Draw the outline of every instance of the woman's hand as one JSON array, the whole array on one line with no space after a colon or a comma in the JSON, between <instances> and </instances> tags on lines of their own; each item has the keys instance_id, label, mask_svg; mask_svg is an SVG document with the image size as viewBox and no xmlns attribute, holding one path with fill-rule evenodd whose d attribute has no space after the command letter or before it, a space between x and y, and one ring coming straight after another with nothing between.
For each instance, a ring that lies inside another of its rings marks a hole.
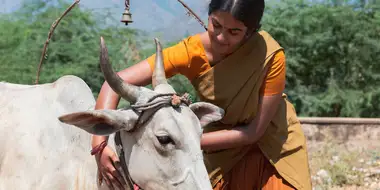
<instances>
[{"instance_id":1,"label":"woman's hand","mask_svg":"<svg viewBox=\"0 0 380 190\"><path fill-rule=\"evenodd\" d=\"M119 159L116 153L107 145L103 150L95 154L96 161L98 166L98 179L100 184L104 181L110 189L115 189L117 187L124 189L120 187L126 186L126 182L124 181L123 176L120 172L124 173L120 164ZM125 82L138 86L145 86L151 84L152 76L153 72L147 60L144 60L117 73ZM97 101L95 107L96 110L103 109L109 109L114 110L116 109L120 99L120 96L116 93L112 89L107 82L104 82L98 96ZM108 136L101 136L93 135L92 142L92 146L93 148L97 146L102 142L107 141Z\"/></svg>"},{"instance_id":2,"label":"woman's hand","mask_svg":"<svg viewBox=\"0 0 380 190\"><path fill-rule=\"evenodd\" d=\"M98 174L99 184L102 184L103 180L104 180L107 186L111 189L115 189L115 187L118 187L118 189L122 189L126 186L126 182L124 180L122 176L124 176L119 172L123 172L120 162L116 153L108 146L106 146L103 150L96 154L95 155L96 160L98 167Z\"/></svg>"},{"instance_id":3,"label":"woman's hand","mask_svg":"<svg viewBox=\"0 0 380 190\"><path fill-rule=\"evenodd\" d=\"M229 130L221 130L202 134L201 145L203 151L210 152L225 149L233 148L247 145L255 143L260 139L265 132L270 122L275 115L282 98L282 94L279 93L275 95L262 97L262 101L258 107L258 111L255 118L249 124L237 126Z\"/></svg>"}]
</instances>

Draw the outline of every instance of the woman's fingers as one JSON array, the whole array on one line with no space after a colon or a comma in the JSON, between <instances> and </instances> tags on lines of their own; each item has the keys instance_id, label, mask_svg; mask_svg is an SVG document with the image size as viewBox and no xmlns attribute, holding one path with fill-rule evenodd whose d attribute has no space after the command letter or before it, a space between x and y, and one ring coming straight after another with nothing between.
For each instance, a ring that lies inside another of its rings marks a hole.
<instances>
[{"instance_id":1,"label":"woman's fingers","mask_svg":"<svg viewBox=\"0 0 380 190\"><path fill-rule=\"evenodd\" d=\"M96 154L96 159L99 169L98 168L99 175L99 179L98 183L101 185L104 181L110 189L122 189L126 186L126 182L123 177L122 175L124 175L125 176L116 153L112 151L109 147L105 147L105 148L101 154L97 155Z\"/></svg>"},{"instance_id":2,"label":"woman's fingers","mask_svg":"<svg viewBox=\"0 0 380 190\"><path fill-rule=\"evenodd\" d=\"M114 170L112 174L116 177L123 186L128 184L126 182L126 181L123 179L127 177L126 176L124 172L122 167L121 166L120 162L117 156L114 154L111 158L113 163L113 167L117 170Z\"/></svg>"},{"instance_id":3,"label":"woman's fingers","mask_svg":"<svg viewBox=\"0 0 380 190\"><path fill-rule=\"evenodd\" d=\"M110 179L108 177L107 173L103 175L103 178L106 183L106 184L109 188L110 190L114 190L114 188L112 184Z\"/></svg>"},{"instance_id":4,"label":"woman's fingers","mask_svg":"<svg viewBox=\"0 0 380 190\"><path fill-rule=\"evenodd\" d=\"M111 163L111 166L108 167L107 172L107 174L106 172L108 178L113 185L118 187L119 189L123 189L123 186L121 182L116 176L118 175L118 173L115 168L114 168Z\"/></svg>"},{"instance_id":5,"label":"woman's fingers","mask_svg":"<svg viewBox=\"0 0 380 190\"><path fill-rule=\"evenodd\" d=\"M120 174L120 170L119 172L118 169L116 169L111 172L113 176L117 179L120 184L120 185L124 186L127 185L124 179Z\"/></svg>"},{"instance_id":6,"label":"woman's fingers","mask_svg":"<svg viewBox=\"0 0 380 190\"><path fill-rule=\"evenodd\" d=\"M115 180L117 185L118 186L122 189L124 189L125 183L124 184L124 179L119 176L121 175L119 175L117 170L113 170L111 173ZM120 177L117 177L118 176Z\"/></svg>"},{"instance_id":7,"label":"woman's fingers","mask_svg":"<svg viewBox=\"0 0 380 190\"><path fill-rule=\"evenodd\" d=\"M101 170L98 168L97 172L98 176L98 182L97 180L98 186L101 186L102 185L103 177Z\"/></svg>"}]
</instances>

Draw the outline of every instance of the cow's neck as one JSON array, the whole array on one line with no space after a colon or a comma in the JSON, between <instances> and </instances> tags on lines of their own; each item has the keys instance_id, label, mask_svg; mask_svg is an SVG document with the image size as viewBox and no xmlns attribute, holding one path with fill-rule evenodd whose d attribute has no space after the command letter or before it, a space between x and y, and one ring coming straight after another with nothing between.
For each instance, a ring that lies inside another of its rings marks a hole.
<instances>
[{"instance_id":1,"label":"cow's neck","mask_svg":"<svg viewBox=\"0 0 380 190\"><path fill-rule=\"evenodd\" d=\"M129 172L128 167L126 164L125 160L125 156L121 139L120 131L117 131L115 135L115 143L117 152L123 172L119 171L119 174L120 172L123 176L123 178L127 184L130 190L134 190L134 184L135 184L131 177ZM124 173L126 176L123 175ZM117 169L119 168L117 167L116 167Z\"/></svg>"}]
</instances>

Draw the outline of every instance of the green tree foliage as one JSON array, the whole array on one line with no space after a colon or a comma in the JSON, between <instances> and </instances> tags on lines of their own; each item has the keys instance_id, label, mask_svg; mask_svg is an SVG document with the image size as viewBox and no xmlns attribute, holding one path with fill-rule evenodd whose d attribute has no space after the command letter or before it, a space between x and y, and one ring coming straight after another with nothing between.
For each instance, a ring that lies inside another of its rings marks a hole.
<instances>
[{"instance_id":1,"label":"green tree foliage","mask_svg":"<svg viewBox=\"0 0 380 190\"><path fill-rule=\"evenodd\" d=\"M316 1L296 0L268 1L263 23L263 28L273 35L285 49L287 60L287 82L286 91L300 116L327 116L380 117L380 42L380 2L375 0L353 0L349 1L335 0ZM99 65L99 39L102 35L106 41L112 65L115 70L121 70L146 58L154 53L154 42L142 31L131 29L120 24L119 20L110 20L106 12L102 15L76 7L65 16L55 31L48 47L47 58L43 64L39 83L51 82L64 75L75 75L81 77L90 86L96 98L104 81ZM0 16L0 81L5 81L23 84L33 84L36 78L37 69L42 49L47 37L51 25L69 5L60 1L33 0L33 3L26 4L17 12ZM194 89L184 76L179 75L168 80L179 93L190 92L194 102L198 100ZM173 42L162 46L167 47L178 42ZM123 99L120 106L127 104Z\"/></svg>"},{"instance_id":2,"label":"green tree foliage","mask_svg":"<svg viewBox=\"0 0 380 190\"><path fill-rule=\"evenodd\" d=\"M380 13L378 7L379 3L358 1L325 1L317 3L299 0L287 0L269 7L264 18L263 28L273 35L285 49L287 60L287 81L286 92L294 103L299 114L305 116L322 116L380 117L380 112L380 61Z\"/></svg>"},{"instance_id":3,"label":"green tree foliage","mask_svg":"<svg viewBox=\"0 0 380 190\"><path fill-rule=\"evenodd\" d=\"M92 12L75 7L63 18L55 30L49 44L47 52L47 57L42 66L39 83L52 82L64 75L75 75L84 79L96 95L99 91L104 80L99 64L99 58L100 36L103 36L107 45L112 66L116 70L120 70L131 65L140 59L139 50L135 47L139 47L142 42L144 35L141 31L134 30L127 28L105 27L106 20L96 19ZM0 76L0 81L5 81L23 84L33 84L36 78L37 70L42 50L52 23L62 14L69 4L60 1L57 5L50 5L43 1L36 1L32 4L25 5L18 11L9 15L2 15L0 18L0 43L0 69L2 73Z\"/></svg>"}]
</instances>

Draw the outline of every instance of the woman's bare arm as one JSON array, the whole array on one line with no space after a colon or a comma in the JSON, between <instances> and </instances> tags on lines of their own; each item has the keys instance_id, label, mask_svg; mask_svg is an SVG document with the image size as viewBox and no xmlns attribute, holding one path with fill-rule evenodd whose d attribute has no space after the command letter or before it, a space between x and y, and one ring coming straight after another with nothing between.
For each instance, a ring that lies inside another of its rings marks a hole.
<instances>
[{"instance_id":1,"label":"woman's bare arm","mask_svg":"<svg viewBox=\"0 0 380 190\"><path fill-rule=\"evenodd\" d=\"M275 114L282 99L282 93L284 89L285 85L284 84L286 79L285 70L285 64L286 64L284 52L280 50L272 60L273 62L263 71L267 73L266 78L265 83L263 82L262 88L267 89L267 87L271 91L277 88L275 95L273 92L267 94L263 93L259 99L261 100L258 106L258 110L257 114L251 123L246 125L241 126L237 126L230 130L222 130L214 132L206 133L202 136L201 145L202 149L208 151L212 151L216 150L232 148L251 144L256 143L262 136L265 132L270 122L273 118ZM268 78L271 81L268 86L267 82ZM269 68L272 71L269 75L268 73Z\"/></svg>"},{"instance_id":2,"label":"woman's bare arm","mask_svg":"<svg viewBox=\"0 0 380 190\"><path fill-rule=\"evenodd\" d=\"M131 84L138 86L145 86L151 84L152 71L149 64L146 59L132 66L118 72L117 74L125 81ZM104 82L102 86L96 102L95 109L116 109L118 104L120 100L120 96L114 92L107 82ZM108 136L99 136L93 135L92 142L92 147L99 145L103 140L108 140Z\"/></svg>"},{"instance_id":3,"label":"woman's bare arm","mask_svg":"<svg viewBox=\"0 0 380 190\"><path fill-rule=\"evenodd\" d=\"M262 102L259 106L259 110L254 120L249 124L241 126L237 126L229 130L222 130L203 134L201 142L201 146L203 150L208 151L213 151L218 150L238 147L247 145L255 143L260 139L266 130L276 111L282 98L282 94L278 94L271 96L265 96L262 98Z\"/></svg>"}]
</instances>

